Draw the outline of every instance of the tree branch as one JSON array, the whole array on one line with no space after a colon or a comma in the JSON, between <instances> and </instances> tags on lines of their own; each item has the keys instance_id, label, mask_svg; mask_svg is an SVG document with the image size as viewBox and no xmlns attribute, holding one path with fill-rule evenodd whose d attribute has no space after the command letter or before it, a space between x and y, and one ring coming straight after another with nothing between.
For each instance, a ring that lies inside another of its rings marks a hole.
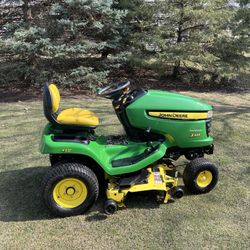
<instances>
[{"instance_id":1,"label":"tree branch","mask_svg":"<svg viewBox=\"0 0 250 250\"><path fill-rule=\"evenodd\" d=\"M205 26L204 24L198 24L200 25L196 25L188 27L184 29L182 29L182 32L184 32L191 29L201 28Z\"/></svg>"}]
</instances>

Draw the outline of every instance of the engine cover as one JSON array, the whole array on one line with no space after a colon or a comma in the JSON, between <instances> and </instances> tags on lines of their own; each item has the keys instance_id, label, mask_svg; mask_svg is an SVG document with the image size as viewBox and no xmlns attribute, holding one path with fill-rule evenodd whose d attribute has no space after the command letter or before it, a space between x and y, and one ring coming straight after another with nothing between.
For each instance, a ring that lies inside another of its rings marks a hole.
<instances>
[{"instance_id":1,"label":"engine cover","mask_svg":"<svg viewBox=\"0 0 250 250\"><path fill-rule=\"evenodd\" d=\"M169 143L169 146L175 146L183 148L198 147L206 146L212 144L213 140L207 131L206 126L207 121L211 121L210 113L213 107L197 99L190 97L170 92L150 90L147 93L126 107L126 114L131 125L136 128L145 130L149 130L155 133L163 135Z\"/></svg>"}]
</instances>

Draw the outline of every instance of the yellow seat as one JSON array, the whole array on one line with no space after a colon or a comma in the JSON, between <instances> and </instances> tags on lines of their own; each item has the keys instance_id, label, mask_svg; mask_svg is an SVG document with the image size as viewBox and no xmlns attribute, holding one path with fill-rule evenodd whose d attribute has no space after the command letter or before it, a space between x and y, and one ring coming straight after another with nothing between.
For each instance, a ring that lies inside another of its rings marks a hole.
<instances>
[{"instance_id":1,"label":"yellow seat","mask_svg":"<svg viewBox=\"0 0 250 250\"><path fill-rule=\"evenodd\" d=\"M79 108L72 108L64 110L60 112L59 113L60 99L60 94L58 89L56 85L52 83L51 84L47 84L45 85L44 94L44 111L45 115L50 122L55 123L59 125L61 124L66 126L69 125L70 127L74 126L78 127L80 126L85 127L89 127L94 128L99 125L99 120L96 114L88 110Z\"/></svg>"},{"instance_id":2,"label":"yellow seat","mask_svg":"<svg viewBox=\"0 0 250 250\"><path fill-rule=\"evenodd\" d=\"M88 110L86 110L79 108L71 108L69 109L64 110L58 115L57 120L58 122L62 124L75 125L81 125L86 126L95 127L99 125L99 120L97 116L92 112Z\"/></svg>"}]
</instances>

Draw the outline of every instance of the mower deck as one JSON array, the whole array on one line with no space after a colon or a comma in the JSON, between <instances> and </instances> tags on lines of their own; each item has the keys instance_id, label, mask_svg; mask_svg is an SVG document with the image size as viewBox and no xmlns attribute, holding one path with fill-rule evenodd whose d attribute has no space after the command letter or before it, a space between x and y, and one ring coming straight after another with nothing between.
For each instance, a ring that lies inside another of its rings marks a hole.
<instances>
[{"instance_id":1,"label":"mower deck","mask_svg":"<svg viewBox=\"0 0 250 250\"><path fill-rule=\"evenodd\" d=\"M146 169L142 170L140 174L131 177L123 178L117 178L108 176L109 182L108 187L106 192L107 198L116 202L119 207L125 207L124 201L128 193L145 191L154 190L164 191L165 194L163 198L163 203L168 203L169 199L176 196L174 192L175 189L178 185L178 173L175 169L173 165L159 164L160 165L155 165ZM167 175L167 171L170 171L174 176Z\"/></svg>"}]
</instances>

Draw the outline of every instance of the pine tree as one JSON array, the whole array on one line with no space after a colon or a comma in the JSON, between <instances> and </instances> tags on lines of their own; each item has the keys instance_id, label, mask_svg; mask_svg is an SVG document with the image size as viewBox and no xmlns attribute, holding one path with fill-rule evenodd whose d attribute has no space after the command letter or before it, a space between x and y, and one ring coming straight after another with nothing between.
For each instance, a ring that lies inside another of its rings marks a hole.
<instances>
[{"instance_id":1,"label":"pine tree","mask_svg":"<svg viewBox=\"0 0 250 250\"><path fill-rule=\"evenodd\" d=\"M249 59L246 54L249 54L249 28L250 23L249 20L250 10L248 5L246 4L250 1L241 0L239 1L233 1L229 6L231 10L234 14L229 20L224 21L224 33L222 33L214 43L211 51L218 60L216 71L219 75L223 77L225 76L229 79L235 79L246 70L249 69Z\"/></svg>"},{"instance_id":2,"label":"pine tree","mask_svg":"<svg viewBox=\"0 0 250 250\"><path fill-rule=\"evenodd\" d=\"M224 0L137 0L133 1L125 0L114 1L110 0L51 0L0 0L1 17L0 22L0 53L1 57L0 74L0 83L11 82L42 83L50 78L67 84L82 83L91 87L105 82L109 73L115 71L129 60L129 67L140 64L144 67L150 62L160 73L171 70L171 74L175 77L195 78L196 82L204 79L217 80L223 77L234 78L243 70L249 69L249 20L249 0L228 1Z\"/></svg>"},{"instance_id":3,"label":"pine tree","mask_svg":"<svg viewBox=\"0 0 250 250\"><path fill-rule=\"evenodd\" d=\"M124 31L123 24L123 19L126 15L125 11L114 9L112 0L76 0L54 1L37 1L37 5L27 0L22 4L23 14L23 20L22 24L14 28L13 33L9 32L8 36L1 40L1 52L6 54L9 53L16 56L20 62L25 64L29 69L25 71L31 76L25 76L27 81L34 77L36 82L43 82L47 79L54 79L68 84L79 83L83 83L89 87L105 82L108 74L111 70L120 66L125 57L121 53L124 49L123 35Z\"/></svg>"},{"instance_id":4,"label":"pine tree","mask_svg":"<svg viewBox=\"0 0 250 250\"><path fill-rule=\"evenodd\" d=\"M5 83L16 82L14 83L24 82L28 83L35 82L37 75L39 78L41 71L36 66L38 62L39 49L37 45L41 36L45 34L40 34L41 28L35 24L40 24L43 19L44 3L46 6L46 1L35 1L27 0L23 1L17 0L6 0L1 3L1 7L2 20L0 28L0 52L1 56L0 75L1 73L0 83L7 84Z\"/></svg>"},{"instance_id":5,"label":"pine tree","mask_svg":"<svg viewBox=\"0 0 250 250\"><path fill-rule=\"evenodd\" d=\"M236 12L235 8L231 8L226 0L199 0L195 1L191 0L161 0L157 1L147 1L141 4L137 10L136 17L140 17L136 24L138 32L133 35L133 54L141 58L156 58L159 65L172 66L172 76L179 77L183 68L188 72L197 71L201 72L204 77L216 78L223 75L227 76L235 70L235 63L243 63L242 55L244 48L233 49L238 45L231 43L231 46L224 46L225 41L231 40L235 35L232 30L232 25L235 21L234 17ZM235 55L234 60L230 60L230 53Z\"/></svg>"}]
</instances>

